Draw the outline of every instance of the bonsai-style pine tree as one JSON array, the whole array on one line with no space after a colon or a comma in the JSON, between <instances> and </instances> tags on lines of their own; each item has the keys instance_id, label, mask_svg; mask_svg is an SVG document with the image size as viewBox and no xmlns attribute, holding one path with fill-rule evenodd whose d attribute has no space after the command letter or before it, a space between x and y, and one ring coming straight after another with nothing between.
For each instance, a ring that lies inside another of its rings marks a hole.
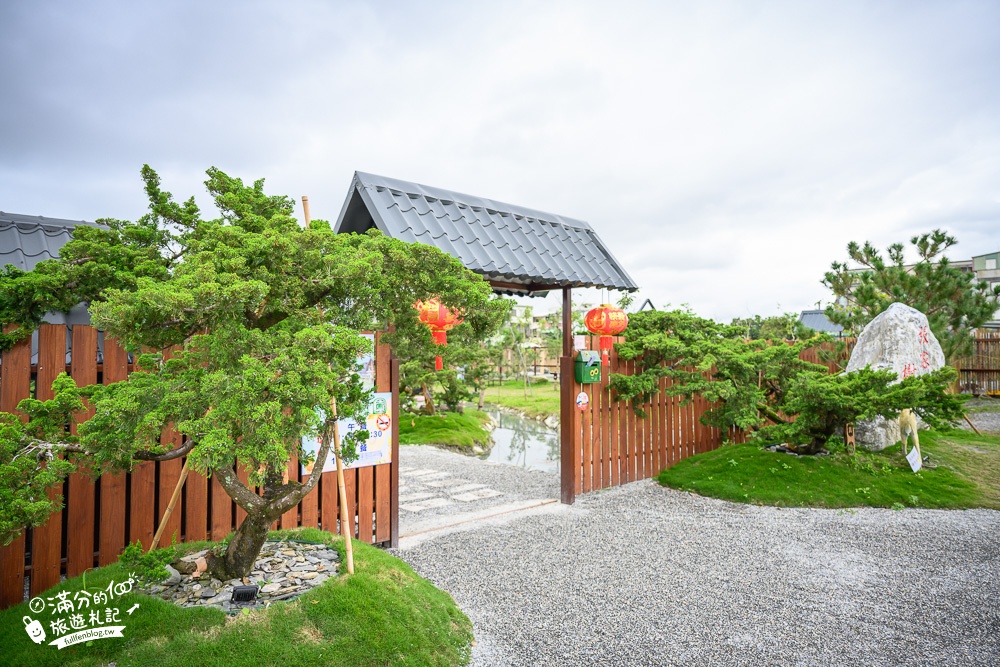
<instances>
[{"instance_id":1,"label":"bonsai-style pine tree","mask_svg":"<svg viewBox=\"0 0 1000 667\"><path fill-rule=\"evenodd\" d=\"M867 241L862 247L853 241L847 245L849 259L861 267L853 270L846 262L834 262L822 281L838 299L837 303L828 307L825 312L830 320L844 327L848 334L858 335L869 322L895 302L901 302L924 313L949 362L969 351L971 344L971 331L990 320L1000 305L1000 286L990 287L988 283L977 280L975 274L955 267L943 253L958 242L953 237L938 229L929 233L912 237L910 241L917 253L918 261L912 265L904 264L904 246L900 242L889 246L885 257Z\"/></svg>"},{"instance_id":2,"label":"bonsai-style pine tree","mask_svg":"<svg viewBox=\"0 0 1000 667\"><path fill-rule=\"evenodd\" d=\"M139 460L165 460L187 456L190 467L215 477L247 515L225 550L210 559L209 569L220 578L243 577L251 570L272 522L316 487L330 447L334 420L331 405L335 400L340 416L360 416L369 399L356 374L356 358L371 347L360 331L394 326L390 339L431 343L413 308L414 302L434 296L461 312L471 332L482 337L498 328L508 305L494 296L489 285L450 256L430 246L404 243L376 233L336 235L320 220L304 228L292 217L292 199L264 194L262 179L249 186L212 167L206 184L221 217L205 220L193 199L179 204L161 188L158 175L146 165L142 172L151 212L136 222L104 220L107 229L80 226L57 260L40 263L30 274L8 267L0 276L0 320L17 326L0 344L8 346L34 329L45 311L62 310L82 301L89 303L93 324L138 354L139 369L126 382L77 389L67 377L59 382L55 403L26 402L21 407L33 418L26 426L0 420L0 485L14 482L6 472L31 473L43 485L66 473L66 467L39 462L62 452L85 458L90 467L102 470L126 470ZM282 479L289 456L300 453L302 436L323 435L311 476L303 483ZM79 427L79 440L61 437L66 409L83 392L96 414ZM169 425L182 435L182 444L169 451L159 443L162 430ZM38 505L26 506L9 522L39 523ZM354 458L354 442L349 435L344 441L344 458ZM249 470L251 488L238 479L237 465ZM168 359L157 351L174 346Z\"/></svg>"}]
</instances>

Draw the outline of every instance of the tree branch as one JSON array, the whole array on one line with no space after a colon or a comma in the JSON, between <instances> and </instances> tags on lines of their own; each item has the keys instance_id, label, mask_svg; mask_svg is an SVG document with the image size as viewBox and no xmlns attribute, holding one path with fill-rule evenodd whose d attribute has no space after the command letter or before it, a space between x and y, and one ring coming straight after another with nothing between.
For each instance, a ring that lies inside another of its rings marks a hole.
<instances>
[{"instance_id":1,"label":"tree branch","mask_svg":"<svg viewBox=\"0 0 1000 667\"><path fill-rule=\"evenodd\" d=\"M250 514L257 510L264 507L267 503L262 498L252 491L238 478L233 469L223 466L212 471L228 495L242 508Z\"/></svg>"},{"instance_id":2,"label":"tree branch","mask_svg":"<svg viewBox=\"0 0 1000 667\"><path fill-rule=\"evenodd\" d=\"M179 448L160 454L146 450L137 451L132 457L144 461L167 461L176 459L185 456L195 447L196 443L191 439L187 439Z\"/></svg>"}]
</instances>

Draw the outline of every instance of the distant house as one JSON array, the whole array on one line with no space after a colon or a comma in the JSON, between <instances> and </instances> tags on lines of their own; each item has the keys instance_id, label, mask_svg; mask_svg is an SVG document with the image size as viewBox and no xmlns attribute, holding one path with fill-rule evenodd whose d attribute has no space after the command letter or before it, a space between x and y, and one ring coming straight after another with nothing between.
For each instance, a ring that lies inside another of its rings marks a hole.
<instances>
[{"instance_id":1,"label":"distant house","mask_svg":"<svg viewBox=\"0 0 1000 667\"><path fill-rule=\"evenodd\" d=\"M826 316L823 310L803 310L800 315L799 322L805 326L818 332L822 332L837 336L843 336L843 327L830 321Z\"/></svg>"}]
</instances>

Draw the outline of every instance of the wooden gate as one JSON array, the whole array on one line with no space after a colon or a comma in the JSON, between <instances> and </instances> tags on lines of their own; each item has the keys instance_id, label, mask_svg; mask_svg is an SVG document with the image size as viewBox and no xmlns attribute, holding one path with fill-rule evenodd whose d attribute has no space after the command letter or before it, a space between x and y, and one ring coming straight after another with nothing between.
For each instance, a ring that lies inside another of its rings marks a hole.
<instances>
[{"instance_id":1,"label":"wooden gate","mask_svg":"<svg viewBox=\"0 0 1000 667\"><path fill-rule=\"evenodd\" d=\"M646 417L639 417L629 402L614 400L609 389L609 377L612 373L629 375L635 372L635 363L618 360L617 350L610 353L610 367L602 366L601 383L582 385L574 380L573 357L560 357L560 380L563 399L561 403L561 501L572 504L577 494L653 477L684 458L717 448L726 438L739 443L744 435L740 432L725 434L719 429L705 426L698 421L708 408L708 402L699 396L687 405L682 405L682 398L665 395L662 391L640 406ZM581 392L587 395L590 403L581 411L575 402ZM597 349L597 337L589 337L588 349ZM669 387L669 380L661 379L660 390Z\"/></svg>"},{"instance_id":2,"label":"wooden gate","mask_svg":"<svg viewBox=\"0 0 1000 667\"><path fill-rule=\"evenodd\" d=\"M180 475L184 459L139 463L129 473L103 475L95 480L85 473L72 474L50 494L64 496L65 508L52 514L47 524L27 530L0 551L0 608L10 607L59 583L61 574L71 578L90 568L114 562L126 544L138 541L148 547ZM52 397L51 382L64 370L81 386L125 380L132 369L127 352L114 340L90 326L44 325L35 333L35 353L30 338L3 353L0 363L0 411L13 413L19 401L32 395L32 381L37 399L46 400ZM368 543L395 546L398 540L398 419L392 419L392 463L345 470L349 523L354 537ZM228 497L218 481L191 471L160 543L169 544L173 536L179 541L220 540L238 527L247 514ZM314 527L333 532L340 532L336 473L324 473L318 486L295 507L275 522L275 528ZM376 391L392 391L394 415L398 415L398 363L376 333ZM301 468L295 458L288 463L289 478L301 481ZM179 445L179 435L166 429L160 442ZM247 481L246 471L239 471L240 479Z\"/></svg>"}]
</instances>

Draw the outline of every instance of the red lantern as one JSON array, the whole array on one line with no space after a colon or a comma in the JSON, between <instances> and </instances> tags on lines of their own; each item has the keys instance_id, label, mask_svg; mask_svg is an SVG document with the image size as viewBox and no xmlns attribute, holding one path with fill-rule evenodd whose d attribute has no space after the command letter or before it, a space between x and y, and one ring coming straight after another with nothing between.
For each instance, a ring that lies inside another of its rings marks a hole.
<instances>
[{"instance_id":1,"label":"red lantern","mask_svg":"<svg viewBox=\"0 0 1000 667\"><path fill-rule=\"evenodd\" d=\"M603 365L609 366L609 352L613 344L613 337L623 332L629 323L626 313L618 307L608 304L603 304L600 306L592 309L585 315L585 325L591 333L600 335L599 346L603 356Z\"/></svg>"},{"instance_id":2,"label":"red lantern","mask_svg":"<svg viewBox=\"0 0 1000 667\"><path fill-rule=\"evenodd\" d=\"M415 305L419 313L419 320L430 328L433 340L438 345L447 345L447 331L463 321L458 311L444 307L436 297L423 302L418 301ZM438 355L435 359L435 370L443 370L442 358Z\"/></svg>"}]
</instances>

